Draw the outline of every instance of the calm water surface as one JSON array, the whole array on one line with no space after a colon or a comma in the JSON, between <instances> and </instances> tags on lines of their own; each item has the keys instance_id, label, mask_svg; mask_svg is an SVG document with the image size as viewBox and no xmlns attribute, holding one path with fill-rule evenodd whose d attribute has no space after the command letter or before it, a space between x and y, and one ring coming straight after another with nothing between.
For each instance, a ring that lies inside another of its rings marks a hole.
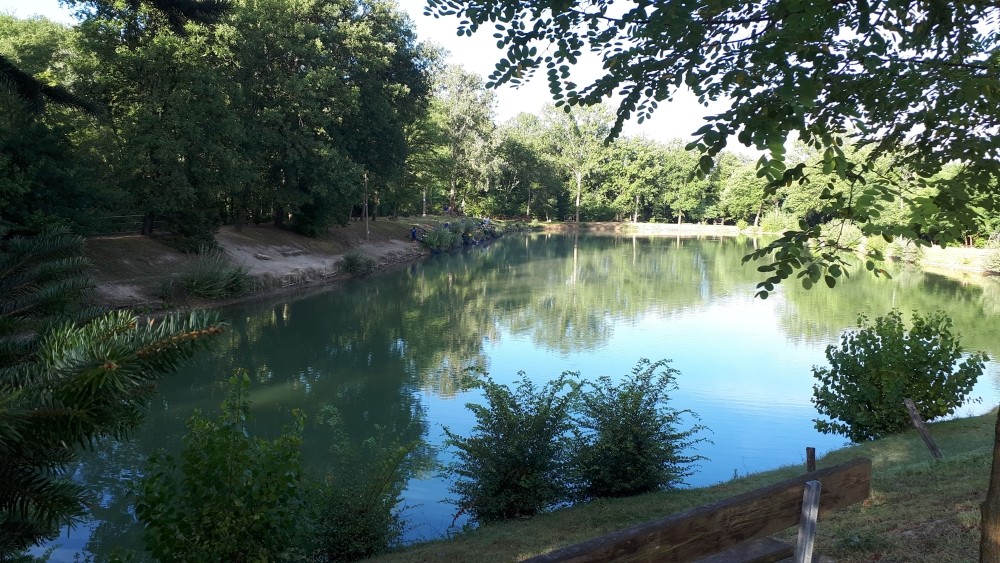
<instances>
[{"instance_id":1,"label":"calm water surface","mask_svg":"<svg viewBox=\"0 0 1000 563\"><path fill-rule=\"evenodd\" d=\"M754 241L738 239L610 237L532 234L505 238L489 246L441 256L399 270L308 297L245 306L222 311L231 326L215 350L164 383L143 431L130 443L109 445L83 462L76 476L104 490L94 523L71 532L53 559L87 547L99 555L118 545L141 548L141 533L131 514L128 480L141 473L146 456L158 448L177 450L185 421L195 408L214 412L227 393L221 383L238 367L251 373L256 432L272 435L291 420L289 412L298 407L314 418L327 405L337 407L353 440L387 436L424 441L422 465L403 493L409 541L438 537L450 531L456 507L448 503L448 482L434 466L451 458L441 447L444 427L466 436L475 421L464 405L482 398L464 384L468 368L488 371L497 382L512 383L521 370L540 383L565 370L578 371L584 379L627 374L639 358L669 359L680 372L672 399L673 407L693 410L711 431L694 452L707 458L687 482L695 487L786 464L802 463L806 446L816 447L819 455L846 444L843 438L818 434L813 428L814 410L810 403L813 365L825 365L823 350L863 312L873 317L896 307L906 312L942 309L951 315L966 347L1000 356L1000 286L991 280L968 285L915 271L897 270L892 280L875 279L860 272L833 290L804 291L790 283L765 300L752 298L760 273L739 263ZM306 427L306 458L311 466L322 471L329 459L330 431L316 421ZM961 414L980 413L998 403L999 368L993 361L973 393L983 402L963 408Z\"/></svg>"}]
</instances>

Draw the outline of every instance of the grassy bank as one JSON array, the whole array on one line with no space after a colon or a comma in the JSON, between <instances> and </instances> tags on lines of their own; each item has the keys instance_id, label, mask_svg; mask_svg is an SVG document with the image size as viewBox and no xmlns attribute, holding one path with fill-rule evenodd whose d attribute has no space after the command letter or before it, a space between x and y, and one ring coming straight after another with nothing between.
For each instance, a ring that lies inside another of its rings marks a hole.
<instances>
[{"instance_id":1,"label":"grassy bank","mask_svg":"<svg viewBox=\"0 0 1000 563\"><path fill-rule=\"evenodd\" d=\"M979 509L988 485L995 413L930 425L931 431L945 455L945 459L934 462L916 432L834 451L820 460L819 467L831 466L860 455L873 459L873 491L869 501L832 514L819 525L817 551L843 562L882 561L933 562L977 561ZM737 479L711 487L650 494L626 499L604 500L552 512L524 521L508 522L458 534L450 539L421 544L381 557L380 561L516 561L589 538L787 479L803 472L803 467L789 467ZM789 529L782 538L794 543L795 529Z\"/></svg>"}]
</instances>

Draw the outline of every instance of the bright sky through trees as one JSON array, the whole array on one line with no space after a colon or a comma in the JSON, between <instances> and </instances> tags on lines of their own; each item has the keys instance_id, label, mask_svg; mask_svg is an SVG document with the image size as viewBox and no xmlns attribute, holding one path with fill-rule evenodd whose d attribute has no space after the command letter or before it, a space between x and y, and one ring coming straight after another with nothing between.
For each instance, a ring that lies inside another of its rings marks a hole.
<instances>
[{"instance_id":1,"label":"bright sky through trees","mask_svg":"<svg viewBox=\"0 0 1000 563\"><path fill-rule=\"evenodd\" d=\"M439 45L450 52L450 61L480 75L485 79L492 71L501 54L489 30L484 29L472 37L459 37L456 33L458 18L435 18L423 15L425 0L398 0L400 7L408 13L415 23L419 39ZM692 94L685 92L670 104L664 104L650 120L640 125L633 121L626 125L625 133L629 135L643 135L664 141L674 138L690 139L693 132L703 125L702 116L711 112L698 103ZM543 105L552 101L542 74L518 89L505 86L497 91L497 119L502 122L522 112L538 113ZM67 24L73 23L70 11L59 4L59 0L0 0L0 11L24 18L37 14ZM591 79L601 73L600 63L595 59L585 60L573 72L583 79ZM744 149L734 144L734 149Z\"/></svg>"}]
</instances>

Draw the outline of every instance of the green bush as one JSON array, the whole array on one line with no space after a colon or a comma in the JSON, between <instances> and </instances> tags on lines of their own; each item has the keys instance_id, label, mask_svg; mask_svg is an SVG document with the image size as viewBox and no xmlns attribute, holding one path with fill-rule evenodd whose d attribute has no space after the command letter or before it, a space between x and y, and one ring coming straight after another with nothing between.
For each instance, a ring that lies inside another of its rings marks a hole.
<instances>
[{"instance_id":1,"label":"green bush","mask_svg":"<svg viewBox=\"0 0 1000 563\"><path fill-rule=\"evenodd\" d=\"M179 462L162 451L151 458L146 476L141 481L135 513L143 524L146 547L156 559L167 561L262 561L284 559L305 559L310 533L307 500L309 496L303 472L300 447L304 418L295 410L295 425L272 441L250 437L245 426L249 418L249 378L243 372L230 380L235 389L223 405L221 417L214 421L197 412L190 418Z\"/></svg>"},{"instance_id":2,"label":"green bush","mask_svg":"<svg viewBox=\"0 0 1000 563\"><path fill-rule=\"evenodd\" d=\"M890 244L881 236L873 235L871 236L866 236L864 240L864 247L867 252L876 252L880 253L884 256Z\"/></svg>"},{"instance_id":3,"label":"green bush","mask_svg":"<svg viewBox=\"0 0 1000 563\"><path fill-rule=\"evenodd\" d=\"M700 456L686 456L681 452L700 440L692 438L703 427L697 426L687 430L678 430L683 415L692 413L670 409L668 393L676 388L675 379L678 372L662 360L653 363L643 358L633 369L631 374L615 385L609 377L601 377L596 384L584 384L592 388L580 394L579 434L575 456L581 491L584 497L617 497L641 494L675 486L691 473L689 467Z\"/></svg>"},{"instance_id":4,"label":"green bush","mask_svg":"<svg viewBox=\"0 0 1000 563\"><path fill-rule=\"evenodd\" d=\"M858 226L845 220L840 220L832 221L821 226L821 235L824 240L833 240L842 248L847 248L855 250L860 246L864 238L862 231Z\"/></svg>"},{"instance_id":5,"label":"green bush","mask_svg":"<svg viewBox=\"0 0 1000 563\"><path fill-rule=\"evenodd\" d=\"M794 217L780 211L774 210L764 215L761 219L759 227L762 232L780 234L790 229L797 228L797 223Z\"/></svg>"},{"instance_id":6,"label":"green bush","mask_svg":"<svg viewBox=\"0 0 1000 563\"><path fill-rule=\"evenodd\" d=\"M469 513L481 524L508 519L531 516L569 499L570 487L566 477L569 471L570 451L571 409L580 387L570 379L573 374L565 373L539 389L522 373L520 382L514 391L487 378L480 383L485 395L486 405L466 404L478 420L469 438L463 438L445 429L448 445L457 449L457 461L448 467L457 478L451 489L459 496L460 513Z\"/></svg>"},{"instance_id":7,"label":"green bush","mask_svg":"<svg viewBox=\"0 0 1000 563\"><path fill-rule=\"evenodd\" d=\"M353 445L343 430L343 423L336 409L327 406L322 413L334 442L332 453L333 464L318 498L317 538L320 553L325 561L353 561L367 558L387 550L401 540L404 525L396 509L409 471L409 460L418 443L403 445L390 441L386 446L386 440L381 430L377 437L366 440L358 447Z\"/></svg>"},{"instance_id":8,"label":"green bush","mask_svg":"<svg viewBox=\"0 0 1000 563\"><path fill-rule=\"evenodd\" d=\"M987 357L981 353L970 354L961 363L957 363L963 356L958 335L953 334L951 319L939 312L922 316L914 312L911 329L906 330L899 311L894 310L870 323L863 314L858 321L860 329L843 334L839 347L831 345L825 349L830 368L813 367L813 375L819 382L814 386L812 402L826 419L815 419L816 428L823 433L841 434L856 442L875 439L901 432L910 427L911 421L903 402L905 398L913 399L924 421L955 413L956 408L967 402L967 397L984 368Z\"/></svg>"},{"instance_id":9,"label":"green bush","mask_svg":"<svg viewBox=\"0 0 1000 563\"><path fill-rule=\"evenodd\" d=\"M439 252L451 249L461 244L461 237L452 232L450 229L442 227L425 233L421 241L426 246L432 251Z\"/></svg>"},{"instance_id":10,"label":"green bush","mask_svg":"<svg viewBox=\"0 0 1000 563\"><path fill-rule=\"evenodd\" d=\"M352 251L344 255L340 268L345 273L363 276L367 275L374 271L376 263L373 258L359 251Z\"/></svg>"},{"instance_id":11,"label":"green bush","mask_svg":"<svg viewBox=\"0 0 1000 563\"><path fill-rule=\"evenodd\" d=\"M983 269L987 272L993 274L1000 274L1000 248L994 248L988 250L983 259Z\"/></svg>"},{"instance_id":12,"label":"green bush","mask_svg":"<svg viewBox=\"0 0 1000 563\"><path fill-rule=\"evenodd\" d=\"M218 299L240 295L248 291L250 284L249 271L244 267L233 264L221 250L202 247L201 252L193 258L189 264L180 272L178 279L183 288L191 294L211 299Z\"/></svg>"},{"instance_id":13,"label":"green bush","mask_svg":"<svg viewBox=\"0 0 1000 563\"><path fill-rule=\"evenodd\" d=\"M885 252L887 258L898 260L909 263L915 263L919 262L923 255L923 251L921 247L912 241L901 238L896 238L893 242L888 245Z\"/></svg>"}]
</instances>

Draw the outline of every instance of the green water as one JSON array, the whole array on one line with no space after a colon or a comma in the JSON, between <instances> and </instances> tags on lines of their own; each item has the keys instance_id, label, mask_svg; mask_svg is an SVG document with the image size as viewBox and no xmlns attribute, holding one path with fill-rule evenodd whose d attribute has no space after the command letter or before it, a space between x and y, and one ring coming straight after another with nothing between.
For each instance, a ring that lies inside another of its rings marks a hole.
<instances>
[{"instance_id":1,"label":"green water","mask_svg":"<svg viewBox=\"0 0 1000 563\"><path fill-rule=\"evenodd\" d=\"M406 487L404 504L410 542L448 533L456 508L448 503L448 481L435 466L449 457L441 448L443 427L466 434L474 421L463 404L481 399L479 393L462 385L467 368L487 370L500 382L512 382L520 369L539 381L568 369L590 378L624 375L640 357L672 359L680 374L673 406L693 409L712 432L696 452L708 458L688 483L709 484L749 472L802 461L807 445L822 453L843 445L843 438L820 435L812 429L811 365L824 364L823 349L863 311L873 317L895 307L903 311L944 309L953 318L967 348L1000 355L1000 283L965 284L912 270L894 269L892 280L872 278L859 270L833 290L782 287L765 301L752 298L759 273L739 263L755 242L745 239L607 237L533 234L505 238L491 245L440 256L368 279L341 284L320 293L246 305L221 311L231 325L214 350L164 382L143 430L130 443L106 445L82 463L76 476L103 491L93 524L70 532L52 560L64 560L86 545L100 555L117 546L141 547L141 535L130 512L129 479L141 474L145 457L157 448L177 449L186 419L196 408L213 412L226 395L222 382L238 367L251 373L256 433L273 434L290 421L289 411L297 407L313 417L327 404L338 408L354 441L382 435L422 441L420 467ZM329 461L330 433L320 424L309 424L305 435L307 463L319 472ZM984 400L961 413L983 412L998 402L998 366L992 361L974 394Z\"/></svg>"}]
</instances>

